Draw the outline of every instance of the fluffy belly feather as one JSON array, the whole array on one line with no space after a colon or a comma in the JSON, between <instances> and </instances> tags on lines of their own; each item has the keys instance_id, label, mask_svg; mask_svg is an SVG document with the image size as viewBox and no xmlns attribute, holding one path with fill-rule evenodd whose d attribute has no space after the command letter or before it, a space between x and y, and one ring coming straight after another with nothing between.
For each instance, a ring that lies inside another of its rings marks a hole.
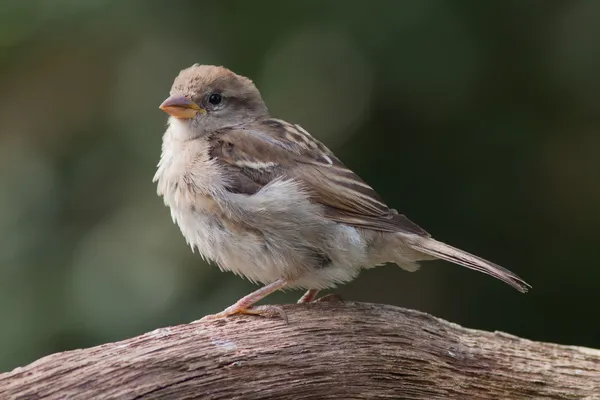
<instances>
[{"instance_id":1,"label":"fluffy belly feather","mask_svg":"<svg viewBox=\"0 0 600 400\"><path fill-rule=\"evenodd\" d=\"M217 264L221 270L231 271L252 281L267 284L284 277L290 281L289 288L321 289L329 288L353 279L364 265L366 254L365 243L355 228L337 224L332 224L337 234L328 235L332 240L322 242L319 250L302 244L314 242L298 235L291 244L286 236L267 234L251 227L239 225L220 217L202 212L180 209L172 206L171 211L173 219L179 226L187 242L193 250L197 249L204 258ZM324 265L315 255L317 251L327 254L328 263Z\"/></svg>"}]
</instances>

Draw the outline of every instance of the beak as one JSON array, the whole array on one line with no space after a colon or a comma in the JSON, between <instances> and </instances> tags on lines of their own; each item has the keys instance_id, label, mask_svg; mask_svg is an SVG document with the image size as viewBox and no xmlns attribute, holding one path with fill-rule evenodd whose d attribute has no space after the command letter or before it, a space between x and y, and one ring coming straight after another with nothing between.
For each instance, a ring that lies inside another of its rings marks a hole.
<instances>
[{"instance_id":1,"label":"beak","mask_svg":"<svg viewBox=\"0 0 600 400\"><path fill-rule=\"evenodd\" d=\"M188 98L182 95L173 95L166 99L159 107L163 111L176 118L181 119L190 119L195 117L199 113L205 113L206 111L197 104Z\"/></svg>"}]
</instances>

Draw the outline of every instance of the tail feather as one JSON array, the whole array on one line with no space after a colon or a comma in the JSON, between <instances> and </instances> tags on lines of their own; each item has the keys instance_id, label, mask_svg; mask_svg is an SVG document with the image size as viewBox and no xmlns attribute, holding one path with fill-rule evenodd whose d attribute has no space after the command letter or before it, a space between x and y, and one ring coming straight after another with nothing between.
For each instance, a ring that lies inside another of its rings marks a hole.
<instances>
[{"instance_id":1,"label":"tail feather","mask_svg":"<svg viewBox=\"0 0 600 400\"><path fill-rule=\"evenodd\" d=\"M409 242L410 247L422 253L441 259L487 274L500 280L510 285L523 293L527 292L531 286L515 274L508 270L496 264L471 254L467 252L430 238L420 237L418 240Z\"/></svg>"}]
</instances>

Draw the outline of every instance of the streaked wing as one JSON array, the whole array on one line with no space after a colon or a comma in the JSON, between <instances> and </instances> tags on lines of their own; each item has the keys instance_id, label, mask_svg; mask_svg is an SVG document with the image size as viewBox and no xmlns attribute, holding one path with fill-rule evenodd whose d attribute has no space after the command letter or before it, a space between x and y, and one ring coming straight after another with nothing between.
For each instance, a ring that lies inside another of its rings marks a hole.
<instances>
[{"instance_id":1,"label":"streaked wing","mask_svg":"<svg viewBox=\"0 0 600 400\"><path fill-rule=\"evenodd\" d=\"M276 178L291 178L305 183L314 201L323 205L325 209L325 216L334 221L369 229L390 232L408 232L426 236L430 236L425 231L404 216L389 208L372 188L349 169L325 146L300 127L274 118L243 126L223 129L210 136L211 150L211 157L221 162L224 167L228 168L231 179L229 191L252 195Z\"/></svg>"}]
</instances>

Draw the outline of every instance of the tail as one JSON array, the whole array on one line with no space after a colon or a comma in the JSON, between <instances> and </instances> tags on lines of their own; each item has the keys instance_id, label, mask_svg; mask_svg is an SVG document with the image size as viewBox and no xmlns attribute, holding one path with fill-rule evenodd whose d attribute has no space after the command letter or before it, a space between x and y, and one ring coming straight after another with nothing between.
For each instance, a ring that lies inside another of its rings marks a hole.
<instances>
[{"instance_id":1,"label":"tail","mask_svg":"<svg viewBox=\"0 0 600 400\"><path fill-rule=\"evenodd\" d=\"M412 240L408 243L411 248L425 254L441 259L487 274L500 280L510 285L523 293L527 292L531 286L515 274L508 270L496 264L446 244L427 237L419 237L418 239Z\"/></svg>"}]
</instances>

